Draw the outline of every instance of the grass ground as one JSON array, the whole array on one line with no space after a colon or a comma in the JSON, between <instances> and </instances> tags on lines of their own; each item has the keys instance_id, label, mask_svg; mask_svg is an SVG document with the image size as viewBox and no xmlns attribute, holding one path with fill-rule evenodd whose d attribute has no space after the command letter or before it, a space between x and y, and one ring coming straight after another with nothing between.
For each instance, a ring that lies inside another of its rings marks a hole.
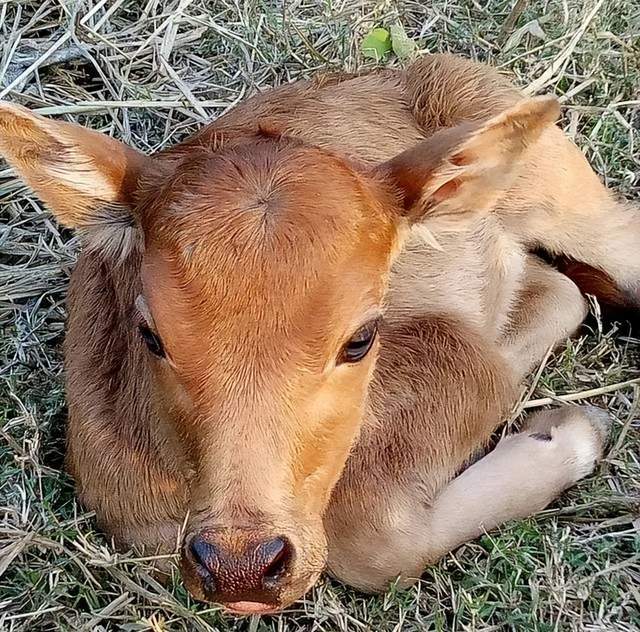
<instances>
[{"instance_id":1,"label":"grass ground","mask_svg":"<svg viewBox=\"0 0 640 632\"><path fill-rule=\"evenodd\" d=\"M0 176L0 630L269 630L287 632L302 630L640 630L640 384L634 382L589 399L611 411L615 419L614 437L600 470L536 518L510 525L461 548L427 571L417 588L370 599L327 580L282 617L237 620L191 601L178 581L166 589L153 582L146 561L115 553L95 528L91 516L75 504L71 483L61 471L65 412L60 349L65 321L65 291L78 246L72 235L53 224L39 203L5 169ZM554 92L565 102L564 125L606 181L624 195L638 198L640 126L640 7L635 0L530 0L515 21L509 18L514 0L375 1L371 0L143 0L46 0L30 1L0 0L0 96L104 130L147 151L177 140L254 91L329 67L353 70L374 62L363 59L358 43L373 25L401 23L424 51L452 50L500 66L533 92ZM528 400L600 388L639 378L640 341L625 336L622 328L595 328L549 359Z\"/></svg>"}]
</instances>

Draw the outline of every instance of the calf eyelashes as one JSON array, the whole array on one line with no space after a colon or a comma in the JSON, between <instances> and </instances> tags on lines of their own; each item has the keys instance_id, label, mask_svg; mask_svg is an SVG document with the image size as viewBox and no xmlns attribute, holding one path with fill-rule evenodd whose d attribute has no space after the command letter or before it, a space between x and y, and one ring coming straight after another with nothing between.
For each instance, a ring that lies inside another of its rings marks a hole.
<instances>
[{"instance_id":1,"label":"calf eyelashes","mask_svg":"<svg viewBox=\"0 0 640 632\"><path fill-rule=\"evenodd\" d=\"M372 347L378 334L378 329L380 321L380 317L376 317L359 328L351 338L343 347L337 359L337 364L345 363L350 364L361 361L368 354Z\"/></svg>"}]
</instances>

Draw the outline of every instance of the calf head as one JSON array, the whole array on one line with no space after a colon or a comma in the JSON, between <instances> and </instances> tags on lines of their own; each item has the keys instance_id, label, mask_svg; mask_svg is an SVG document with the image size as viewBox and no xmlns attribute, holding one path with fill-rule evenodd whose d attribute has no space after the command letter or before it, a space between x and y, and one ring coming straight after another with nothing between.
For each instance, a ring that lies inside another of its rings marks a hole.
<instances>
[{"instance_id":1,"label":"calf head","mask_svg":"<svg viewBox=\"0 0 640 632\"><path fill-rule=\"evenodd\" d=\"M115 266L131 247L142 251L140 268L121 263L122 273L138 276L140 290L131 324L149 350L147 364L138 369L152 373L157 406L171 423L188 459L190 503L182 554L183 578L193 595L240 612L269 612L293 602L318 578L326 559L322 515L360 429L378 345L377 337L389 271L407 228L418 221L431 228L455 226L470 214L488 211L505 187L521 153L558 114L552 98L526 101L487 122L445 130L384 164L370 168L281 133L259 128L233 134L202 133L182 148L148 157L114 140L75 125L44 119L21 107L0 103L0 151L64 224L82 231L85 247L99 250Z\"/></svg>"}]
</instances>

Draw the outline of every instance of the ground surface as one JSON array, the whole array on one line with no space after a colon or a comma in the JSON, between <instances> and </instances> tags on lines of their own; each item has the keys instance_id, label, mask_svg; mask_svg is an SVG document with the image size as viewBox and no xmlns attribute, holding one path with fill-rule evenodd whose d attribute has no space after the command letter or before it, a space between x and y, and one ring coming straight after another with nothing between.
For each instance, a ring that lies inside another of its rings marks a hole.
<instances>
[{"instance_id":1,"label":"ground surface","mask_svg":"<svg viewBox=\"0 0 640 632\"><path fill-rule=\"evenodd\" d=\"M0 630L6 630L454 630L640 630L640 522L637 515L640 480L640 388L634 383L591 398L591 403L607 407L615 417L614 438L600 470L538 517L506 527L458 550L426 573L423 582L413 590L370 599L326 581L282 617L236 620L191 602L178 582L166 590L150 579L145 561L116 555L75 501L70 481L60 472L65 414L60 358L65 316L65 290L78 245L70 233L58 229L35 199L0 166ZM564 125L609 184L627 196L638 198L640 126L640 9L635 0L531 0L513 26L508 18L514 0L447 0L392 2L349 0L291 0L284 5L266 0L105 0L0 1L0 85L11 89L0 96L65 116L122 138L147 151L174 141L254 91L329 67L353 70L366 63L359 50L360 39L375 25L401 23L424 51L451 50L501 66L531 91L554 92L566 103ZM550 359L529 398L538 398L605 387L637 378L639 342L610 329L596 329Z\"/></svg>"}]
</instances>

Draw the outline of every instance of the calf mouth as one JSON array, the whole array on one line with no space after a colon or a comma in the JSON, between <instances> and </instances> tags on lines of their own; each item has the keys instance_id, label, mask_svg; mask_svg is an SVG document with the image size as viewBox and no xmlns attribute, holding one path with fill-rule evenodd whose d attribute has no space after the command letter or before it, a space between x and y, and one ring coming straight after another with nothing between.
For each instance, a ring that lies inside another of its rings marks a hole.
<instances>
[{"instance_id":1,"label":"calf mouth","mask_svg":"<svg viewBox=\"0 0 640 632\"><path fill-rule=\"evenodd\" d=\"M256 602L233 602L225 604L222 604L225 613L237 616L264 615L275 614L282 610L282 607Z\"/></svg>"}]
</instances>

